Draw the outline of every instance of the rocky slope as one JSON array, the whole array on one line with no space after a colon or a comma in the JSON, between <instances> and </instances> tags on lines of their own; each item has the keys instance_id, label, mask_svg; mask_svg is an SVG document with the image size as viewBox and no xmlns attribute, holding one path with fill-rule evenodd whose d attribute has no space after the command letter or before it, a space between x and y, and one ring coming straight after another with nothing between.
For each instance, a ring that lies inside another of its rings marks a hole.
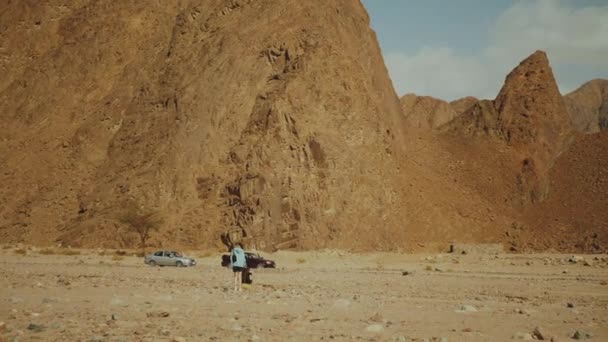
<instances>
[{"instance_id":1,"label":"rocky slope","mask_svg":"<svg viewBox=\"0 0 608 342\"><path fill-rule=\"evenodd\" d=\"M549 175L551 191L546 201L531 206L525 210L525 221L528 226L535 227L541 227L547 234L535 236L531 235L522 238L529 241L543 242L537 247L559 250L585 250L591 252L604 252L608 243L608 167L608 154L606 150L608 146L608 131L602 131L596 134L582 134L577 136L572 146L557 159Z\"/></svg>"},{"instance_id":2,"label":"rocky slope","mask_svg":"<svg viewBox=\"0 0 608 342\"><path fill-rule=\"evenodd\" d=\"M564 96L570 118L575 129L584 133L595 133L601 130L608 129L608 80L600 79L595 79L584 84L574 91Z\"/></svg>"}]
</instances>

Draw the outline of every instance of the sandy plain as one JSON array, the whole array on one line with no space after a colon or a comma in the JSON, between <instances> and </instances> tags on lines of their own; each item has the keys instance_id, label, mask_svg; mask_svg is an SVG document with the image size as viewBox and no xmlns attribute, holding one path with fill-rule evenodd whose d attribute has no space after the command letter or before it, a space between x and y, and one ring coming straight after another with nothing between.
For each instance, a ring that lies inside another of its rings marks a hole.
<instances>
[{"instance_id":1,"label":"sandy plain","mask_svg":"<svg viewBox=\"0 0 608 342\"><path fill-rule=\"evenodd\" d=\"M8 246L0 251L0 341L320 341L347 340L380 341L499 341L538 339L533 331L538 327L546 340L567 341L578 331L581 338L597 341L608 341L608 255L583 255L574 262L570 262L571 255L553 254L393 254L383 253L355 254L339 251L261 253L277 262L277 269L253 270L254 283L237 294L232 289L232 273L219 265L221 252L194 252L185 253L196 258L199 265L190 268L152 267L143 264L142 258L131 255L116 255L115 251L79 250L70 255L49 254L57 251Z\"/></svg>"}]
</instances>

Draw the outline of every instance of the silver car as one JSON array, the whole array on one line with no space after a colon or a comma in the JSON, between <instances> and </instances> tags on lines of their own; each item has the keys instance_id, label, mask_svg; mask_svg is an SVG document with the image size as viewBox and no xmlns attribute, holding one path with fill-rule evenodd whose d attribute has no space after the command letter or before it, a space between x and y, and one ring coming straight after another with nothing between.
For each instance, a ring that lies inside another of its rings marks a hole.
<instances>
[{"instance_id":1,"label":"silver car","mask_svg":"<svg viewBox=\"0 0 608 342\"><path fill-rule=\"evenodd\" d=\"M159 265L160 266L172 266L183 267L192 266L196 265L196 261L193 258L185 257L180 253L175 251L169 251L163 250L161 251L157 251L151 254L146 255L144 259L144 263L153 266Z\"/></svg>"}]
</instances>

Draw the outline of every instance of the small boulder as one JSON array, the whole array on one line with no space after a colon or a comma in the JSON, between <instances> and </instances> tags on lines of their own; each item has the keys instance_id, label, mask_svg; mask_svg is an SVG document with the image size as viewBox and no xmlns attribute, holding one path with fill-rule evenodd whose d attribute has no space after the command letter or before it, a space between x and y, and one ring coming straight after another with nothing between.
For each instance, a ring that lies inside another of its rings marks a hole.
<instances>
[{"instance_id":1,"label":"small boulder","mask_svg":"<svg viewBox=\"0 0 608 342\"><path fill-rule=\"evenodd\" d=\"M532 334L533 336L534 337L539 340L549 340L550 338L549 334L546 331L546 330L538 326L533 330Z\"/></svg>"},{"instance_id":2,"label":"small boulder","mask_svg":"<svg viewBox=\"0 0 608 342\"><path fill-rule=\"evenodd\" d=\"M170 316L170 313L168 312L149 312L145 315L147 315L147 317L165 318Z\"/></svg>"},{"instance_id":3,"label":"small boulder","mask_svg":"<svg viewBox=\"0 0 608 342\"><path fill-rule=\"evenodd\" d=\"M532 340L534 339L532 335L529 333L522 333L520 332L513 335L513 339L522 340Z\"/></svg>"},{"instance_id":4,"label":"small boulder","mask_svg":"<svg viewBox=\"0 0 608 342\"><path fill-rule=\"evenodd\" d=\"M590 333L579 330L576 330L572 337L573 339L578 340L583 340L592 338L594 336Z\"/></svg>"},{"instance_id":5,"label":"small boulder","mask_svg":"<svg viewBox=\"0 0 608 342\"><path fill-rule=\"evenodd\" d=\"M33 332L37 332L35 333L41 332L45 330L45 328L43 325L31 323L27 326L27 329Z\"/></svg>"},{"instance_id":6,"label":"small boulder","mask_svg":"<svg viewBox=\"0 0 608 342\"><path fill-rule=\"evenodd\" d=\"M474 306L470 305L461 305L458 310L455 311L460 312L477 312L478 310Z\"/></svg>"},{"instance_id":7,"label":"small boulder","mask_svg":"<svg viewBox=\"0 0 608 342\"><path fill-rule=\"evenodd\" d=\"M585 260L583 257L574 255L568 258L568 262L572 263L576 263L581 262Z\"/></svg>"},{"instance_id":8,"label":"small boulder","mask_svg":"<svg viewBox=\"0 0 608 342\"><path fill-rule=\"evenodd\" d=\"M382 322L383 320L383 316L378 312L375 313L375 314L371 316L368 320L371 322Z\"/></svg>"},{"instance_id":9,"label":"small boulder","mask_svg":"<svg viewBox=\"0 0 608 342\"><path fill-rule=\"evenodd\" d=\"M344 309L348 308L351 304L351 303L349 300L345 299L339 299L334 302L333 307L339 309Z\"/></svg>"},{"instance_id":10,"label":"small boulder","mask_svg":"<svg viewBox=\"0 0 608 342\"><path fill-rule=\"evenodd\" d=\"M372 332L377 333L383 331L384 329L383 325L379 324L372 324L366 327L366 329L367 332Z\"/></svg>"}]
</instances>

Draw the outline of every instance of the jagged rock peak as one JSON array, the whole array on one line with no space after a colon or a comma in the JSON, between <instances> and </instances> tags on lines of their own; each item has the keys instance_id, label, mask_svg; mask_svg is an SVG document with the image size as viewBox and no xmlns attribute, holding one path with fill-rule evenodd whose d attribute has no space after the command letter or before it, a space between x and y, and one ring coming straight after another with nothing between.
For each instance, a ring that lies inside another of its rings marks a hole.
<instances>
[{"instance_id":1,"label":"jagged rock peak","mask_svg":"<svg viewBox=\"0 0 608 342\"><path fill-rule=\"evenodd\" d=\"M566 107L560 94L546 54L542 51L537 51L524 60L508 75L502 88L494 102L495 107L500 114L500 125L503 136L510 142L527 144L539 139L546 139L557 142L564 133L570 130Z\"/></svg>"}]
</instances>

